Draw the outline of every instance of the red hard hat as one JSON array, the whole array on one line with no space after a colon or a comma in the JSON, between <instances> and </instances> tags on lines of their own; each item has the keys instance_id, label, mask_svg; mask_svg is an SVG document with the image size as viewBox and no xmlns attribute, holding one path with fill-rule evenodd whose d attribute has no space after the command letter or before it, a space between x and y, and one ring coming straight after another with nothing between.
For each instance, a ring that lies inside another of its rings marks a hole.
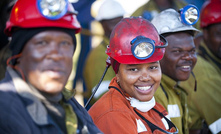
<instances>
[{"instance_id":1,"label":"red hard hat","mask_svg":"<svg viewBox=\"0 0 221 134\"><path fill-rule=\"evenodd\" d=\"M148 63L158 61L162 59L164 54L165 50L164 48L155 48L155 50L151 57L150 57L146 59L137 59L133 54L131 48L131 41L135 39L136 37L141 36L151 39L155 44L155 46L161 46L162 42L160 41L160 37L156 29L153 25L152 23L141 17L132 17L128 18L125 18L120 21L114 28L112 31L110 38L110 44L106 51L107 55L114 59L120 63L125 64L137 64Z\"/></svg>"},{"instance_id":2,"label":"red hard hat","mask_svg":"<svg viewBox=\"0 0 221 134\"><path fill-rule=\"evenodd\" d=\"M76 33L80 32L81 27L76 17L76 14L73 14L76 12L71 4L66 1L67 5L67 12L60 18L55 20L49 19L43 16L40 12L37 6L38 6L38 1L41 1L39 0L18 0L15 4L11 12L11 16L10 17L8 22L7 20L5 32L8 36L11 36L13 32L13 29L17 27L24 28L30 28L49 27L53 27L66 28L76 30Z\"/></svg>"},{"instance_id":3,"label":"red hard hat","mask_svg":"<svg viewBox=\"0 0 221 134\"><path fill-rule=\"evenodd\" d=\"M220 23L221 21L221 0L209 0L205 2L202 7L201 12L200 19L201 19L200 23L200 27L202 28L206 27L211 24Z\"/></svg>"}]
</instances>

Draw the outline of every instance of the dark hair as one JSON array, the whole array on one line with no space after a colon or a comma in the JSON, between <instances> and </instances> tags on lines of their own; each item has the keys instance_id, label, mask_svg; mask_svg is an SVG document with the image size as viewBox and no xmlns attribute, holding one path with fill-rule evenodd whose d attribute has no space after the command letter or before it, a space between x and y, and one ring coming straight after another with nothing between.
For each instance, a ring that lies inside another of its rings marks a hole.
<instances>
[{"instance_id":1,"label":"dark hair","mask_svg":"<svg viewBox=\"0 0 221 134\"><path fill-rule=\"evenodd\" d=\"M113 58L109 58L111 59L111 65L116 75L118 72L120 63L114 59Z\"/></svg>"}]
</instances>

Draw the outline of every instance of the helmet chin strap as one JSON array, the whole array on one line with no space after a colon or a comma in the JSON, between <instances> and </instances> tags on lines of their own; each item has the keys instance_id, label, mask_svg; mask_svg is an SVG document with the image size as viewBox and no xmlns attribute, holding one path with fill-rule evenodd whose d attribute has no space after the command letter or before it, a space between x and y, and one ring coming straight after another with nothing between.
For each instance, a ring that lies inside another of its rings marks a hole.
<instances>
[{"instance_id":1,"label":"helmet chin strap","mask_svg":"<svg viewBox=\"0 0 221 134\"><path fill-rule=\"evenodd\" d=\"M102 82L105 75L107 71L111 64L111 61L109 55L106 61L106 67L104 72L99 82L95 88L92 94L85 105L84 108L86 108L93 97L98 89L101 83Z\"/></svg>"},{"instance_id":2,"label":"helmet chin strap","mask_svg":"<svg viewBox=\"0 0 221 134\"><path fill-rule=\"evenodd\" d=\"M137 109L142 112L146 112L153 108L155 105L156 104L154 96L153 96L151 100L143 102L136 99L132 97L127 98L130 102L131 106Z\"/></svg>"},{"instance_id":3,"label":"helmet chin strap","mask_svg":"<svg viewBox=\"0 0 221 134\"><path fill-rule=\"evenodd\" d=\"M26 81L25 77L23 72L18 66L10 64L10 62L13 58L14 59L21 57L22 53L19 53L19 54L12 56L7 59L7 66L8 66L14 69L19 71L23 80Z\"/></svg>"}]
</instances>

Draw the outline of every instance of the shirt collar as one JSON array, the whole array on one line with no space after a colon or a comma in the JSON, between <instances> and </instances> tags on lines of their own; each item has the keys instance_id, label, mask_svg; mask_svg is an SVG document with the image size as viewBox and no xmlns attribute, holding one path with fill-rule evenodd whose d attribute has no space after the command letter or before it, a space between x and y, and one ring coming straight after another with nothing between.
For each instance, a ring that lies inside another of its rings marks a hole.
<instances>
[{"instance_id":1,"label":"shirt collar","mask_svg":"<svg viewBox=\"0 0 221 134\"><path fill-rule=\"evenodd\" d=\"M183 93L184 91L187 95L187 93L180 85L181 82L180 81L176 81L172 79L168 76L164 74L162 74L161 84L162 83L167 84L165 85L169 88L167 89L175 90L178 94L180 91L180 89Z\"/></svg>"},{"instance_id":2,"label":"shirt collar","mask_svg":"<svg viewBox=\"0 0 221 134\"><path fill-rule=\"evenodd\" d=\"M177 86L179 82L176 82L176 81L172 79L168 76L164 74L162 74L161 84L162 83L164 83L172 89L175 87L177 87Z\"/></svg>"},{"instance_id":3,"label":"shirt collar","mask_svg":"<svg viewBox=\"0 0 221 134\"><path fill-rule=\"evenodd\" d=\"M36 96L34 95L32 90L31 90L29 85L22 79L19 76L12 68L8 67L7 68L7 69L12 78L12 80L14 84L16 90L18 94L22 97L32 101L32 103L27 104L26 107L27 110L34 122L40 125L44 125L49 124L47 117L47 111L46 109Z\"/></svg>"}]
</instances>

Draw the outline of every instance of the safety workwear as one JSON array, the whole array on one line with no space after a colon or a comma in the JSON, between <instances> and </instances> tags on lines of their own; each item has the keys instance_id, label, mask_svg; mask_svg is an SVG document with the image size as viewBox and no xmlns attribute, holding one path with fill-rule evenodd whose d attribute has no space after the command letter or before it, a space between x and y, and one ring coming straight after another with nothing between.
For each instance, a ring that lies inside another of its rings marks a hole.
<instances>
[{"instance_id":1,"label":"safety workwear","mask_svg":"<svg viewBox=\"0 0 221 134\"><path fill-rule=\"evenodd\" d=\"M110 83L109 87L109 91L105 94L89 109L89 113L94 121L94 122L100 129L103 133L119 133L119 130L121 130L121 133L165 133L175 134L174 129L173 125L167 121L166 121L164 116L168 116L167 112L163 106L156 102L156 105L151 109L147 112L142 112L130 105L130 102L126 100L123 89L118 85L116 76L114 77ZM160 116L158 112L162 113ZM173 128L171 128L170 130L171 125Z\"/></svg>"},{"instance_id":2,"label":"safety workwear","mask_svg":"<svg viewBox=\"0 0 221 134\"><path fill-rule=\"evenodd\" d=\"M131 106L137 109L142 112L147 112L153 108L156 104L155 98L153 96L151 100L143 102L144 101L140 101L137 99L132 97L128 97L130 98L126 98L130 101Z\"/></svg>"},{"instance_id":3,"label":"safety workwear","mask_svg":"<svg viewBox=\"0 0 221 134\"><path fill-rule=\"evenodd\" d=\"M92 5L91 13L94 18L98 21L104 20L111 19L124 16L126 12L122 6L118 1L114 0L105 0L103 1L95 1Z\"/></svg>"},{"instance_id":4,"label":"safety workwear","mask_svg":"<svg viewBox=\"0 0 221 134\"><path fill-rule=\"evenodd\" d=\"M170 33L184 31L195 31L193 32L200 31L198 30L192 26L190 25L188 25L182 22L181 19L180 15L176 10L172 9L168 9L163 11L162 12L153 18L151 22L152 22L152 23L156 28L158 30L159 34Z\"/></svg>"},{"instance_id":5,"label":"safety workwear","mask_svg":"<svg viewBox=\"0 0 221 134\"><path fill-rule=\"evenodd\" d=\"M200 23L200 27L202 28L207 27L207 26L212 24L219 23L221 22L221 0L209 0L205 2L202 7L201 12L200 19L201 19Z\"/></svg>"},{"instance_id":6,"label":"safety workwear","mask_svg":"<svg viewBox=\"0 0 221 134\"><path fill-rule=\"evenodd\" d=\"M11 36L13 32L16 28L29 28L50 27L55 27L71 29L75 30L75 34L76 33L80 32L81 27L76 17L76 12L71 4L66 0L61 0L57 2L64 2L62 3L67 5L62 7L64 7L64 9L63 10L59 12L60 8L58 10L57 7L61 7L62 6L58 4L60 3L54 3L57 5L51 5L46 2L48 1L42 0L18 0L14 6L11 12L11 15L8 22L7 21L6 26L5 33L9 36ZM48 18L52 18L55 13L59 17L52 19Z\"/></svg>"},{"instance_id":7,"label":"safety workwear","mask_svg":"<svg viewBox=\"0 0 221 134\"><path fill-rule=\"evenodd\" d=\"M160 37L156 29L150 22L145 19L141 17L131 17L129 18L125 18L120 21L115 27L112 31L110 38L110 44L107 49L106 52L109 56L120 63L125 64L137 64L148 63L158 61L162 59L164 54L165 50L164 48L157 48L160 47L164 47L167 42L166 40L162 41L161 42ZM149 53L149 50L155 52Z\"/></svg>"}]
</instances>

